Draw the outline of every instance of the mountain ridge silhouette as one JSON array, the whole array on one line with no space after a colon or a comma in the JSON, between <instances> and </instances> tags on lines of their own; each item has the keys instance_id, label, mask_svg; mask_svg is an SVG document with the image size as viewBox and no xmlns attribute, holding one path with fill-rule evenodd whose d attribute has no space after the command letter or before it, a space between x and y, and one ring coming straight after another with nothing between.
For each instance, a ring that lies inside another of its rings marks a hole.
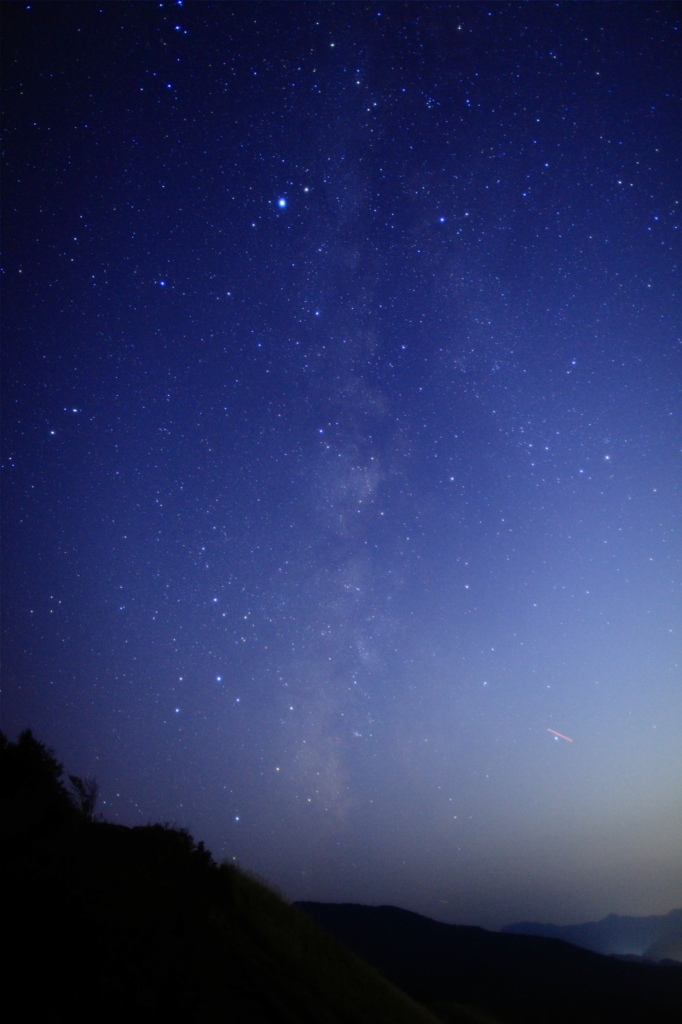
<instances>
[{"instance_id":1,"label":"mountain ridge silhouette","mask_svg":"<svg viewBox=\"0 0 682 1024\"><path fill-rule=\"evenodd\" d=\"M670 959L682 959L682 909L674 909L665 914L639 916L610 914L602 919L573 925L559 925L529 921L523 921L504 926L500 931L504 934L521 934L560 939L582 948L609 955L635 955L657 960ZM680 953L677 957L673 954L679 947Z\"/></svg>"},{"instance_id":2,"label":"mountain ridge silhouette","mask_svg":"<svg viewBox=\"0 0 682 1024\"><path fill-rule=\"evenodd\" d=\"M295 905L414 998L435 1010L451 1002L478 1007L501 1020L531 1024L594 1024L618 1019L621 1024L639 1024L645 1020L665 1024L677 1024L682 1017L682 965L627 962L586 950L554 938L490 932L478 927L447 924L396 907L302 902Z\"/></svg>"}]
</instances>

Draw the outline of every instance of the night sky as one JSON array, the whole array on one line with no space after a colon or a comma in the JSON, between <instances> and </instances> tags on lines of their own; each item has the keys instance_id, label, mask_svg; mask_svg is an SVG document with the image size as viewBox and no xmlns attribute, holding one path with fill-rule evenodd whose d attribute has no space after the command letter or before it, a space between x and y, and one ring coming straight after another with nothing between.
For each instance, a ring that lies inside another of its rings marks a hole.
<instances>
[{"instance_id":1,"label":"night sky","mask_svg":"<svg viewBox=\"0 0 682 1024\"><path fill-rule=\"evenodd\" d=\"M119 823L176 822L204 841L216 859L233 858L294 898L396 904L443 920L494 927L525 918L567 923L608 915L662 913L682 904L682 662L680 185L682 176L680 7L664 3L66 3L4 4L3 373L3 729L12 739L28 725L74 773L98 779L102 815Z\"/></svg>"}]
</instances>

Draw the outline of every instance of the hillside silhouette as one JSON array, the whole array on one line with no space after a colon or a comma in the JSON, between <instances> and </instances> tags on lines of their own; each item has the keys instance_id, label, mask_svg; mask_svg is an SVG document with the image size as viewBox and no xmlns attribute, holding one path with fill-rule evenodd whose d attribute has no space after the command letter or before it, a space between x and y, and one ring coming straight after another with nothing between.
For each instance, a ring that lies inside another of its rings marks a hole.
<instances>
[{"instance_id":1,"label":"hillside silhouette","mask_svg":"<svg viewBox=\"0 0 682 1024\"><path fill-rule=\"evenodd\" d=\"M158 824L129 828L95 818L96 781L67 775L52 753L26 730L13 744L0 733L0 822L2 834L3 1019L13 1023L37 1018L55 1024L120 1021L251 1024L479 1024L633 1022L678 1022L682 1017L682 967L623 963L557 941L446 925L396 908L319 904L289 905L265 884L231 864L217 865L206 848L184 829Z\"/></svg>"},{"instance_id":2,"label":"hillside silhouette","mask_svg":"<svg viewBox=\"0 0 682 1024\"><path fill-rule=\"evenodd\" d=\"M437 1020L264 885L231 865L216 865L209 852L183 829L161 825L128 828L93 819L96 783L65 774L52 753L26 730L14 744L0 733L0 820L2 828L2 917L5 942L2 1005L4 1021L15 1022L34 1019L58 1023L122 1021L258 1024L432 1024ZM460 1021L473 1020L462 1012Z\"/></svg>"}]
</instances>

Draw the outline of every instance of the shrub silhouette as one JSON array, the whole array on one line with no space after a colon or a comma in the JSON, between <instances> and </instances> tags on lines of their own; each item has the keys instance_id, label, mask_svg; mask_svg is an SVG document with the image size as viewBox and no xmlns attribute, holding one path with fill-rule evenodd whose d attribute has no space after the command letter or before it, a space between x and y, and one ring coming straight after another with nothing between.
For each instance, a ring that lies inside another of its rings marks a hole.
<instances>
[{"instance_id":1,"label":"shrub silhouette","mask_svg":"<svg viewBox=\"0 0 682 1024\"><path fill-rule=\"evenodd\" d=\"M76 805L82 814L88 819L92 819L97 801L99 788L95 779L83 779L74 775L69 775L69 779L72 789L73 797Z\"/></svg>"}]
</instances>

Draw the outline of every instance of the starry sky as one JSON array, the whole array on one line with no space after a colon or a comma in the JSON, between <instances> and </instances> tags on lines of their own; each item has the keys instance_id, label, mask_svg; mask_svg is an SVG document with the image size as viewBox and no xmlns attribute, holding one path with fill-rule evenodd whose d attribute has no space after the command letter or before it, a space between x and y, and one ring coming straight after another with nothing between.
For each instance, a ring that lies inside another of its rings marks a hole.
<instances>
[{"instance_id":1,"label":"starry sky","mask_svg":"<svg viewBox=\"0 0 682 1024\"><path fill-rule=\"evenodd\" d=\"M167 820L186 827L214 853L262 875L291 899L392 903L447 921L495 928L522 918L568 923L614 914L662 913L682 904L682 669L680 180L680 8L668 3L209 3L4 3L3 376L3 729L12 739L28 725L74 773L98 779L103 816L128 825Z\"/></svg>"}]
</instances>

